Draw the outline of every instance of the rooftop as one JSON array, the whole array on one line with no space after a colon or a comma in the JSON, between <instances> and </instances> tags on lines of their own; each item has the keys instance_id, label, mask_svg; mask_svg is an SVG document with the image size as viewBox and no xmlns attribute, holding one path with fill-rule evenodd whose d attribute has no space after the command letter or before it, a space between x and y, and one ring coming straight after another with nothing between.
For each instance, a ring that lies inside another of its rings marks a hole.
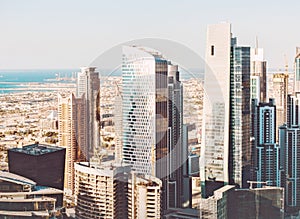
<instances>
[{"instance_id":1,"label":"rooftop","mask_svg":"<svg viewBox=\"0 0 300 219\"><path fill-rule=\"evenodd\" d=\"M199 215L200 213L198 209L186 208L169 208L167 212L166 218L179 218L194 219L199 218Z\"/></svg>"},{"instance_id":2,"label":"rooftop","mask_svg":"<svg viewBox=\"0 0 300 219\"><path fill-rule=\"evenodd\" d=\"M35 185L37 184L33 181L29 179L16 174L10 173L11 172L0 171L0 179L6 181L12 182L23 185Z\"/></svg>"},{"instance_id":3,"label":"rooftop","mask_svg":"<svg viewBox=\"0 0 300 219\"><path fill-rule=\"evenodd\" d=\"M75 163L75 170L79 170L78 171L87 173L97 175L112 177L119 173L125 173L125 172L129 173L130 171L130 166L128 165L122 165L110 160L111 161L100 162L102 163L88 162L81 162Z\"/></svg>"},{"instance_id":4,"label":"rooftop","mask_svg":"<svg viewBox=\"0 0 300 219\"><path fill-rule=\"evenodd\" d=\"M49 213L46 211L12 211L0 210L0 215L12 216L12 217L16 216L14 217L23 217L21 216L28 217L38 216L43 217L49 217Z\"/></svg>"},{"instance_id":5,"label":"rooftop","mask_svg":"<svg viewBox=\"0 0 300 219\"><path fill-rule=\"evenodd\" d=\"M24 146L21 148L13 148L9 150L11 151L18 152L27 154L32 155L41 155L58 151L63 150L66 148L41 144L33 144L31 145Z\"/></svg>"}]
</instances>

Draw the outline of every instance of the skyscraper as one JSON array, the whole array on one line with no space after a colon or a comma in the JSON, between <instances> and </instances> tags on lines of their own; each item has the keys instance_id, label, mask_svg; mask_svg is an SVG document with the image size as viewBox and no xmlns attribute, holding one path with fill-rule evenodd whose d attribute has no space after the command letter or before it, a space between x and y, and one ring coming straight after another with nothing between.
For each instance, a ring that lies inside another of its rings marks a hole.
<instances>
[{"instance_id":1,"label":"skyscraper","mask_svg":"<svg viewBox=\"0 0 300 219\"><path fill-rule=\"evenodd\" d=\"M122 85L122 91L123 97L122 102L123 124L123 162L132 166L133 170L141 174L156 176L162 180L162 205L163 209L175 206L181 206L183 198L182 167L181 151L182 149L182 87L179 78L178 67L173 65L160 54L156 51L139 47L133 47L123 46Z\"/></svg>"},{"instance_id":2,"label":"skyscraper","mask_svg":"<svg viewBox=\"0 0 300 219\"><path fill-rule=\"evenodd\" d=\"M253 180L260 182L266 182L267 185L280 187L283 170L281 163L282 161L280 155L280 146L276 142L276 135L277 131L276 122L276 107L273 99L269 99L269 103L260 103L257 105L256 100L253 100L252 109L252 126L253 162ZM261 187L261 183L256 186Z\"/></svg>"},{"instance_id":3,"label":"skyscraper","mask_svg":"<svg viewBox=\"0 0 300 219\"><path fill-rule=\"evenodd\" d=\"M64 190L68 194L72 195L74 191L74 162L85 161L87 158L87 153L85 145L85 134L84 125L85 117L84 106L81 98L75 98L74 94L69 95L71 96L66 97L58 96L58 124L59 132L58 137L59 141L59 145L66 148L65 174Z\"/></svg>"},{"instance_id":4,"label":"skyscraper","mask_svg":"<svg viewBox=\"0 0 300 219\"><path fill-rule=\"evenodd\" d=\"M77 143L75 129L73 122L74 117L73 112L74 114L74 100L75 98L73 94L68 98L64 99L60 94L58 98L59 132L59 145L66 148L66 153L64 185L64 189L72 192L74 187L74 163L77 159Z\"/></svg>"},{"instance_id":5,"label":"skyscraper","mask_svg":"<svg viewBox=\"0 0 300 219\"><path fill-rule=\"evenodd\" d=\"M88 160L95 155L95 151L99 149L100 145L100 86L99 73L94 70L97 68L91 67L85 67L81 68L81 72L78 73L77 86L77 97L82 98L84 105L84 110L86 114L86 120L84 126L85 133L86 139L86 148L88 148Z\"/></svg>"},{"instance_id":6,"label":"skyscraper","mask_svg":"<svg viewBox=\"0 0 300 219\"><path fill-rule=\"evenodd\" d=\"M271 97L275 99L276 109L276 115L277 123L276 125L277 129L286 122L287 109L287 105L288 85L288 74L282 73L278 73L273 75L273 97ZM278 137L277 136L276 141L278 141Z\"/></svg>"},{"instance_id":7,"label":"skyscraper","mask_svg":"<svg viewBox=\"0 0 300 219\"><path fill-rule=\"evenodd\" d=\"M250 133L250 47L242 46L237 46L236 38L232 38L231 29L231 25L227 23L222 23L208 26L206 52L206 63L204 89L206 94L204 97L204 105L201 154L200 169L200 174L202 190L202 196L206 197L213 192L214 189L230 182L238 185L244 187L247 180L246 174L250 169L251 158Z\"/></svg>"},{"instance_id":8,"label":"skyscraper","mask_svg":"<svg viewBox=\"0 0 300 219\"><path fill-rule=\"evenodd\" d=\"M114 114L114 118L115 136L115 159L117 163L121 163L122 161L122 151L123 147L122 140L122 121L123 123L122 116L122 95L120 87L117 84L116 87L116 91L117 95L115 97L115 101L114 106L115 104Z\"/></svg>"},{"instance_id":9,"label":"skyscraper","mask_svg":"<svg viewBox=\"0 0 300 219\"><path fill-rule=\"evenodd\" d=\"M208 181L220 182L221 184L225 184L229 183L228 161L229 153L229 132L230 110L230 64L231 42L231 25L228 23L220 23L222 24L209 25L207 32L206 55L206 61L204 87L205 91L203 109L203 117L202 140L200 166L200 175L202 191L202 196L206 198L207 182Z\"/></svg>"},{"instance_id":10,"label":"skyscraper","mask_svg":"<svg viewBox=\"0 0 300 219\"><path fill-rule=\"evenodd\" d=\"M300 113L299 100L296 96L288 95L287 100L287 123L280 127L279 132L279 143L282 150L283 167L285 171L285 176L282 185L285 189L285 201L286 211L289 213L298 212L300 209L300 174L298 170L300 169L300 122L299 117Z\"/></svg>"},{"instance_id":11,"label":"skyscraper","mask_svg":"<svg viewBox=\"0 0 300 219\"><path fill-rule=\"evenodd\" d=\"M253 81L251 79L251 93L257 93L258 95L256 99L258 99L258 103L261 102L266 102L267 100L267 78L266 73L267 63L264 59L264 55L263 50L262 48L258 48L258 43L256 43L256 47L251 49L251 78L255 79L257 80Z\"/></svg>"},{"instance_id":12,"label":"skyscraper","mask_svg":"<svg viewBox=\"0 0 300 219\"><path fill-rule=\"evenodd\" d=\"M169 89L168 97L169 107L168 105L169 112L168 116L169 126L169 154L168 152L169 159L170 171L168 186L168 191L169 201L168 206L173 208L178 207L182 207L183 198L184 194L183 187L183 164L185 161L183 155L184 155L183 146L183 110L183 88L179 78L178 66L168 63L168 91Z\"/></svg>"},{"instance_id":13,"label":"skyscraper","mask_svg":"<svg viewBox=\"0 0 300 219\"><path fill-rule=\"evenodd\" d=\"M296 50L296 54L294 64L294 72L295 70L294 79L294 93L298 94L299 92L300 94L300 47L297 47Z\"/></svg>"},{"instance_id":14,"label":"skyscraper","mask_svg":"<svg viewBox=\"0 0 300 219\"><path fill-rule=\"evenodd\" d=\"M229 138L229 183L238 185L245 188L250 177L251 157L250 132L251 128L250 103L250 47L246 46L237 46L237 38L232 38L231 45L230 79L230 109Z\"/></svg>"},{"instance_id":15,"label":"skyscraper","mask_svg":"<svg viewBox=\"0 0 300 219\"><path fill-rule=\"evenodd\" d=\"M286 100L286 123L279 128L279 143L282 151L283 167L285 172L284 179L282 182L282 185L285 189L285 201L286 211L288 215L298 215L300 208L300 177L299 173L300 165L300 101L299 97L300 85L300 49L298 46L296 49L296 54L294 66L294 91L292 95L291 94L287 95Z\"/></svg>"},{"instance_id":16,"label":"skyscraper","mask_svg":"<svg viewBox=\"0 0 300 219\"><path fill-rule=\"evenodd\" d=\"M122 107L123 113L123 161L131 165L135 171L148 175L153 175L166 176L167 170L166 161L164 167L156 165L156 161L167 156L167 145L168 141L167 137L168 125L168 112L167 61L158 55L154 55L140 48L130 47L123 47L123 64L122 71L123 85L122 83L123 95Z\"/></svg>"}]
</instances>

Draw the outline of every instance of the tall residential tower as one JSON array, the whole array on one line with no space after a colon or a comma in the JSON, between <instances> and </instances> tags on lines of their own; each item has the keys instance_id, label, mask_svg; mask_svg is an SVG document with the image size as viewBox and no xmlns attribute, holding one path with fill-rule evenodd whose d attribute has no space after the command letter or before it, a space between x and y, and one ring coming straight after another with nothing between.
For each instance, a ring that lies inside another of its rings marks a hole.
<instances>
[{"instance_id":1,"label":"tall residential tower","mask_svg":"<svg viewBox=\"0 0 300 219\"><path fill-rule=\"evenodd\" d=\"M268 184L266 185L281 187L281 179L283 175L283 169L281 164L282 160L280 156L280 146L276 142L276 134L278 130L276 124L276 107L273 99L269 99L269 103L261 103L257 104L257 100L253 100L252 107L252 148L253 152L252 154L253 164L252 175L252 180L260 182L264 182ZM262 186L261 184L257 184L258 188Z\"/></svg>"},{"instance_id":2,"label":"tall residential tower","mask_svg":"<svg viewBox=\"0 0 300 219\"><path fill-rule=\"evenodd\" d=\"M58 97L58 125L59 133L58 135L59 145L66 148L65 174L64 189L66 193L72 195L74 191L74 162L85 161L87 157L87 153L85 145L85 141L86 137L84 128L85 116L84 106L82 102L82 98L76 98L73 93L69 97L64 97L59 94Z\"/></svg>"},{"instance_id":3,"label":"tall residential tower","mask_svg":"<svg viewBox=\"0 0 300 219\"><path fill-rule=\"evenodd\" d=\"M77 97L82 98L83 103L85 108L84 110L86 114L86 120L84 126L86 141L85 147L88 149L88 155L87 153L88 160L95 155L95 151L99 149L100 145L100 86L99 73L94 70L97 68L91 67L85 67L81 69L81 73L78 73L77 86Z\"/></svg>"}]
</instances>

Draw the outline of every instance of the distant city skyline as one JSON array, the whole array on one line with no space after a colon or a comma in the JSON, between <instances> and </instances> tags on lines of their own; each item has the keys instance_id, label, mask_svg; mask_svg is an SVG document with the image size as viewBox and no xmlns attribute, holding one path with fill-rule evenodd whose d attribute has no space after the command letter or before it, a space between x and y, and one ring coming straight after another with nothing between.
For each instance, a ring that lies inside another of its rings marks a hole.
<instances>
[{"instance_id":1,"label":"distant city skyline","mask_svg":"<svg viewBox=\"0 0 300 219\"><path fill-rule=\"evenodd\" d=\"M224 21L232 23L234 27L233 32L242 39L240 44L255 47L255 36L259 38L259 47L264 48L265 58L268 62L268 68L275 70L284 70L285 60L284 55L286 54L289 64L289 68L292 69L293 60L296 54L296 47L300 45L300 31L293 24L300 16L297 10L300 6L300 2L295 1L275 2L271 3L255 0L248 4L235 0L225 1L200 1L192 0L184 2L178 0L161 2L156 0L150 2L133 0L129 1L98 1L94 0L84 1L75 0L57 1L47 1L29 0L25 1L11 0L0 0L0 24L1 30L0 53L0 69L78 68L82 66L87 66L98 56L107 50L121 43L136 39L149 38L158 38L172 40L188 47L204 58L206 31L207 25Z\"/></svg>"}]
</instances>

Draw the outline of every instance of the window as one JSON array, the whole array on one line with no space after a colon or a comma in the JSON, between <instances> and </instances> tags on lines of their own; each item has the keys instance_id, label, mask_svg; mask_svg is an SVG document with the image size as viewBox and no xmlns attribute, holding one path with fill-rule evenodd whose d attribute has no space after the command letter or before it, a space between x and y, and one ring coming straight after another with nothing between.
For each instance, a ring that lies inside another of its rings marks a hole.
<instances>
[{"instance_id":1,"label":"window","mask_svg":"<svg viewBox=\"0 0 300 219\"><path fill-rule=\"evenodd\" d=\"M214 56L214 45L212 45L211 48L211 56Z\"/></svg>"}]
</instances>

